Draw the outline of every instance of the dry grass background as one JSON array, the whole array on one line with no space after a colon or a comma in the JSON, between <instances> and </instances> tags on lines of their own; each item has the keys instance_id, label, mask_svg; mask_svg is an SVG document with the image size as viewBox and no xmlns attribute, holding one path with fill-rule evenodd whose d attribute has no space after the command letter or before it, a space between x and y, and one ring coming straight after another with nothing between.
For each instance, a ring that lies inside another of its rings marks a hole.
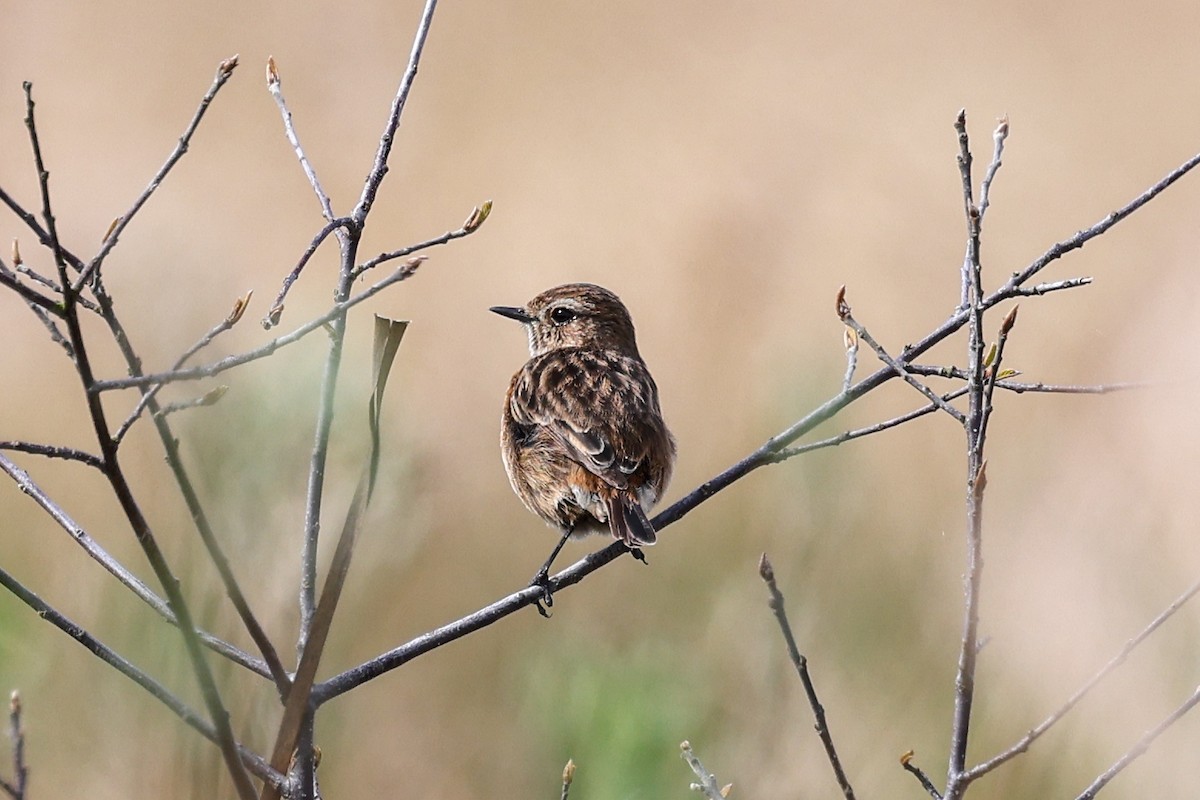
<instances>
[{"instance_id":1,"label":"dry grass background","mask_svg":"<svg viewBox=\"0 0 1200 800\"><path fill-rule=\"evenodd\" d=\"M1200 148L1196 3L918 4L614 2L447 2L440 8L365 247L371 253L455 228L478 201L495 199L493 216L476 236L436 251L417 278L376 298L370 310L415 321L401 351L385 424L384 487L352 572L323 671L343 668L520 587L554 538L510 496L496 450L499 398L525 351L520 331L485 311L567 280L593 280L617 290L632 309L682 454L669 501L742 456L837 389L843 365L833 294L845 282L857 316L893 351L940 322L956 301L964 237L952 118L965 105L981 161L996 117L1007 112L1014 128L985 229L985 281L992 287L1054 242L1103 217ZM666 534L645 568L624 559L561 596L550 623L529 611L427 656L327 707L318 728L326 796L555 797L563 761L578 761L576 798L684 798L689 775L676 750L684 737L739 797L834 796L835 789L753 569L759 552L770 552L859 796L922 797L896 760L908 748L936 779L943 774L959 628L964 479L961 435L947 418L929 418L898 431L759 472L707 503ZM23 125L20 80L32 79L65 242L87 255L169 152L221 59L240 52L242 63L178 168L107 262L105 275L149 367L163 366L253 288L257 318L319 224L318 208L284 140L260 70L275 55L302 139L338 209L354 203L407 55L419 3L100 2L13 4L0 27L0 183L33 206L36 194ZM1154 389L1104 398L1001 396L990 448L982 663L972 762L1012 741L1051 709L1196 576L1200 417L1193 411L1198 178L1194 175L1047 276L1095 275L1095 286L1025 304L1007 355L1032 378L1078 382L1148 379ZM0 685L24 691L35 798L227 795L217 754L134 687L6 596L0 600ZM186 453L254 603L280 643L293 637L303 483L322 347L318 338L224 377L233 388L217 407L177 420ZM1196 685L1196 611L1182 613L1034 751L973 788L971 797L1072 796ZM24 582L186 694L195 695L174 634L100 572L10 484L0 485L0 560ZM0 316L0 436L89 444L77 382L35 321L9 297ZM207 624L239 636L145 427L128 440L136 486ZM366 312L353 319L328 510L334 520L351 492L362 450L369 346ZM144 576L149 571L97 479L77 468L21 459L79 520ZM1196 782L1197 718L1188 718L1106 791L1107 797L1186 796ZM227 672L233 714L244 739L264 750L277 717L268 689ZM310 266L284 317L295 324L326 307L334 268L331 248ZM920 403L899 384L851 409L831 430L871 421ZM0 238L22 237L27 261L48 265L14 217L1 215ZM250 320L217 349L242 350L265 336ZM964 341L936 350L945 362L964 361ZM103 352L104 372L120 373L115 353Z\"/></svg>"}]
</instances>

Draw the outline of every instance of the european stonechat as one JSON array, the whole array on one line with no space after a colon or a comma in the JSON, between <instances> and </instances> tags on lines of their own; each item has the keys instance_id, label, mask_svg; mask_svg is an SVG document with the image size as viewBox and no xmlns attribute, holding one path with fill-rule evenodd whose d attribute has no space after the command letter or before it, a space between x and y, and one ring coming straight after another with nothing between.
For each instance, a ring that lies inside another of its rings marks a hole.
<instances>
[{"instance_id":1,"label":"european stonechat","mask_svg":"<svg viewBox=\"0 0 1200 800\"><path fill-rule=\"evenodd\" d=\"M613 292L593 284L577 283L550 288L521 307L496 306L489 310L525 324L531 357L511 379L502 413L501 444L504 465L513 489L526 507L563 533L560 542L534 580L544 585L549 567L567 539L607 530L632 550L656 542L656 533L646 514L665 490L673 469L677 446L662 417L657 386L639 353L631 315Z\"/></svg>"}]
</instances>

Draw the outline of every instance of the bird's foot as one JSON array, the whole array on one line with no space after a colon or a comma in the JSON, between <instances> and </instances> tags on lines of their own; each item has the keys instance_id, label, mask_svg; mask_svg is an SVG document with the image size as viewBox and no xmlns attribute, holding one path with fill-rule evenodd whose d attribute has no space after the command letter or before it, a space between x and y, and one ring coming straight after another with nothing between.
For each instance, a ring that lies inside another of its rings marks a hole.
<instances>
[{"instance_id":1,"label":"bird's foot","mask_svg":"<svg viewBox=\"0 0 1200 800\"><path fill-rule=\"evenodd\" d=\"M547 610L553 606L553 596L547 568L543 567L533 578L530 582L528 586L541 588L542 592L541 597L534 601L539 614L543 617L549 619L552 614Z\"/></svg>"},{"instance_id":2,"label":"bird's foot","mask_svg":"<svg viewBox=\"0 0 1200 800\"><path fill-rule=\"evenodd\" d=\"M637 547L632 547L630 550L630 554L638 561L644 564L648 565L648 562L643 551Z\"/></svg>"}]
</instances>

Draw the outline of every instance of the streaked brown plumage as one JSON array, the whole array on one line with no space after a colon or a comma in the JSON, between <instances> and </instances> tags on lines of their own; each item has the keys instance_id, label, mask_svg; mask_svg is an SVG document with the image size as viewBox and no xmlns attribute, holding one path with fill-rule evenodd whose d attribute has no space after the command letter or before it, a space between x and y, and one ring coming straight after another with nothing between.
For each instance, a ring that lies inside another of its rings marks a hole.
<instances>
[{"instance_id":1,"label":"streaked brown plumage","mask_svg":"<svg viewBox=\"0 0 1200 800\"><path fill-rule=\"evenodd\" d=\"M521 307L495 307L490 310L525 324L532 358L512 377L502 415L501 445L505 469L515 492L528 509L567 535L579 536L606 530L631 548L655 543L656 535L644 512L660 498L670 478L675 458L675 443L662 418L657 387L637 349L634 327L627 309L615 294L594 284L579 283L550 288Z\"/></svg>"}]
</instances>

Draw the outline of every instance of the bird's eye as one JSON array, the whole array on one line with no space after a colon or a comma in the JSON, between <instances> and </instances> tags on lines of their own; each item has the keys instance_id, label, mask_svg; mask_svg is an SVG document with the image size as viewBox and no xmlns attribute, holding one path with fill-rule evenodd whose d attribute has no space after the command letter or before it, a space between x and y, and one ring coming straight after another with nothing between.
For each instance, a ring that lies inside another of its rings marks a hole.
<instances>
[{"instance_id":1,"label":"bird's eye","mask_svg":"<svg viewBox=\"0 0 1200 800\"><path fill-rule=\"evenodd\" d=\"M572 309L565 307L559 307L552 310L550 314L550 318L552 322L559 325L567 323L576 318L576 314Z\"/></svg>"}]
</instances>

